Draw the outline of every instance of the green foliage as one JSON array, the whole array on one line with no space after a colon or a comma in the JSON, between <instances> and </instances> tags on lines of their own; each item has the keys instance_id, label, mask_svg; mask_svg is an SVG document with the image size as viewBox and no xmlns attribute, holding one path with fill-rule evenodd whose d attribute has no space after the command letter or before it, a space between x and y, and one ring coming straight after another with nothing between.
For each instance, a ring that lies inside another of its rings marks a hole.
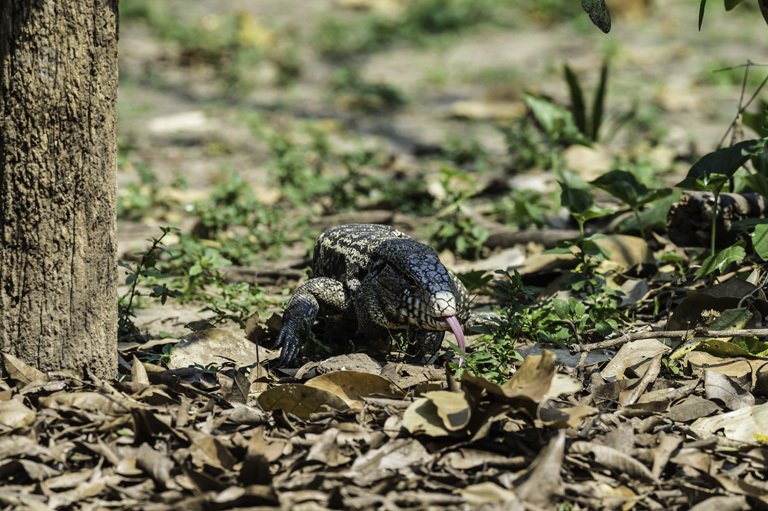
<instances>
[{"instance_id":1,"label":"green foliage","mask_svg":"<svg viewBox=\"0 0 768 511\"><path fill-rule=\"evenodd\" d=\"M268 140L273 159L269 168L270 178L294 207L305 208L309 205L322 205L325 213L365 209L374 207L426 214L434 211L423 180L399 175L392 178L383 178L376 173L366 172L366 167L384 167L389 164L374 151L360 150L341 153L335 153L323 131L308 126L304 128L311 140L307 143L298 141L297 136L276 132L262 134Z\"/></svg>"},{"instance_id":2,"label":"green foliage","mask_svg":"<svg viewBox=\"0 0 768 511\"><path fill-rule=\"evenodd\" d=\"M768 261L768 223L762 223L755 226L754 230L750 235L753 248L758 256L764 261Z\"/></svg>"},{"instance_id":3,"label":"green foliage","mask_svg":"<svg viewBox=\"0 0 768 511\"><path fill-rule=\"evenodd\" d=\"M148 166L132 156L135 148L122 137L118 142L118 167L124 171L131 169L137 171L139 182L132 181L122 186L119 191L117 199L117 217L121 220L130 220L137 221L151 213L163 213L171 210L174 204L162 194L156 173ZM178 187L184 187L185 183L177 182Z\"/></svg>"},{"instance_id":4,"label":"green foliage","mask_svg":"<svg viewBox=\"0 0 768 511\"><path fill-rule=\"evenodd\" d=\"M597 272L597 268L607 256L594 241L596 236L586 238L580 238L574 242L566 242L563 249L554 252L564 253L564 249L573 254L579 262L573 272L559 283L560 288L571 292L567 304L555 304L555 312L558 318L567 322L576 338L592 338L597 334L603 338L615 330L619 325L628 320L618 309L622 298L622 293L608 286L604 275Z\"/></svg>"},{"instance_id":5,"label":"green foliage","mask_svg":"<svg viewBox=\"0 0 768 511\"><path fill-rule=\"evenodd\" d=\"M581 238L584 238L584 225L588 220L608 215L613 213L613 211L605 208L599 208L595 205L591 194L588 190L581 188L577 188L571 185L566 181L558 181L561 188L561 195L560 199L561 205L567 209L578 223Z\"/></svg>"},{"instance_id":6,"label":"green foliage","mask_svg":"<svg viewBox=\"0 0 768 511\"><path fill-rule=\"evenodd\" d=\"M698 29L701 30L705 9L706 4L706 0L700 0L698 20ZM764 0L758 0L761 12L766 23L768 23L768 3ZM729 11L733 9L744 0L724 0L724 6L726 11Z\"/></svg>"},{"instance_id":7,"label":"green foliage","mask_svg":"<svg viewBox=\"0 0 768 511\"><path fill-rule=\"evenodd\" d=\"M442 201L444 206L430 225L429 236L430 243L439 251L448 249L458 256L468 259L477 259L482 254L483 244L490 234L475 221L464 203L474 193L471 189L472 179L469 175L451 168L442 168L441 173L440 184L447 194ZM461 187L457 185L462 182L465 186Z\"/></svg>"},{"instance_id":8,"label":"green foliage","mask_svg":"<svg viewBox=\"0 0 768 511\"><path fill-rule=\"evenodd\" d=\"M240 95L249 91L253 86L252 71L268 57L268 38L254 17L245 12L227 12L220 14L211 13L201 16L193 10L186 11L176 8L169 2L158 2L150 0L133 0L120 3L121 21L132 20L143 21L154 35L167 41L173 41L178 47L179 64L189 66L211 66L217 70L216 75L225 92L234 95ZM300 70L300 64L296 57L286 53L279 53L271 57L278 70L278 80L284 80L287 74L297 74Z\"/></svg>"},{"instance_id":9,"label":"green foliage","mask_svg":"<svg viewBox=\"0 0 768 511\"><path fill-rule=\"evenodd\" d=\"M127 276L125 282L129 289L123 296L119 297L118 306L118 338L122 341L136 341L143 340L143 335L133 321L135 316L134 309L135 303L142 294L139 285L140 281L145 281L153 283L151 290L148 296L159 299L164 305L168 297L177 297L178 293L170 289L166 284L170 276L168 272L158 268L159 256L163 254L166 250L162 242L163 238L171 232L178 230L170 227L161 227L162 235L157 238L153 237L149 239L151 246L147 251L134 253L137 256L141 256L140 261L133 266L129 263L118 261L119 266L127 270Z\"/></svg>"},{"instance_id":10,"label":"green foliage","mask_svg":"<svg viewBox=\"0 0 768 511\"><path fill-rule=\"evenodd\" d=\"M590 140L579 130L572 112L566 108L550 100L539 98L529 94L524 94L524 100L541 129L548 139L549 144L555 146L559 145L564 146L575 144L586 145L590 145Z\"/></svg>"},{"instance_id":11,"label":"green foliage","mask_svg":"<svg viewBox=\"0 0 768 511\"><path fill-rule=\"evenodd\" d=\"M215 248L222 258L230 260L229 264L247 265L265 258L276 258L289 240L290 227L279 210L265 206L257 198L252 188L238 174L226 173L222 177L223 181L216 187L208 199L194 203L189 210L198 219L191 235L183 236L184 243L189 245L204 240L207 246Z\"/></svg>"},{"instance_id":12,"label":"green foliage","mask_svg":"<svg viewBox=\"0 0 768 511\"><path fill-rule=\"evenodd\" d=\"M536 168L556 168L560 166L558 159L562 156L554 150L540 134L538 131L534 130L527 118L522 118L513 122L511 126L502 126L498 128L505 137L505 142L509 152L514 157L514 168L521 170Z\"/></svg>"},{"instance_id":13,"label":"green foliage","mask_svg":"<svg viewBox=\"0 0 768 511\"><path fill-rule=\"evenodd\" d=\"M717 252L713 252L704 260L700 269L695 276L696 279L709 275L718 270L721 274L731 263L745 260L746 254L743 241L740 241L733 245Z\"/></svg>"},{"instance_id":14,"label":"green foliage","mask_svg":"<svg viewBox=\"0 0 768 511\"><path fill-rule=\"evenodd\" d=\"M498 326L492 329L481 327L473 328L475 332L482 334L473 344L474 350L466 356L464 368L495 381L505 381L508 377L508 367L511 362L521 358L515 347L516 342L540 342L561 345L573 342L593 342L603 339L629 320L619 309L622 298L622 293L609 287L604 276L596 270L605 257L592 238L566 243L565 248L550 252L571 253L578 259L578 265L570 275L560 281L559 287L569 295L566 299L558 298L537 300L532 287L524 284L518 272L495 271L501 278L493 281L492 293L505 305L498 309Z\"/></svg>"},{"instance_id":15,"label":"green foliage","mask_svg":"<svg viewBox=\"0 0 768 511\"><path fill-rule=\"evenodd\" d=\"M640 215L640 208L644 205L672 194L672 190L668 188L660 189L650 189L638 181L633 173L622 170L612 170L589 183L609 193L630 207L634 214L643 239L645 236L645 230Z\"/></svg>"},{"instance_id":16,"label":"green foliage","mask_svg":"<svg viewBox=\"0 0 768 511\"><path fill-rule=\"evenodd\" d=\"M607 88L608 68L608 63L604 61L601 67L600 79L594 97L592 105L591 114L588 113L579 79L570 66L564 64L564 73L566 82L568 86L571 100L571 109L576 125L580 132L593 141L599 140L599 131L603 120L605 100Z\"/></svg>"},{"instance_id":17,"label":"green foliage","mask_svg":"<svg viewBox=\"0 0 768 511\"><path fill-rule=\"evenodd\" d=\"M344 67L336 71L332 77L331 82L331 89L341 95L343 103L349 107L366 112L391 112L405 105L407 100L404 94L394 85L382 82L370 82L363 79L356 70L350 67Z\"/></svg>"},{"instance_id":18,"label":"green foliage","mask_svg":"<svg viewBox=\"0 0 768 511\"><path fill-rule=\"evenodd\" d=\"M158 238L149 238L153 245L145 252L135 253L142 258L135 266L121 261L119 265L129 271L125 282L130 288L119 300L119 339L124 340L139 340L144 337L132 321L139 297L159 298L163 305L170 296L182 303L201 302L204 306L203 310L213 312L212 322L217 323L229 320L236 322L241 328L245 328L245 322L253 313L264 310L269 303L258 285L241 282L230 282L224 269L232 262L221 255L219 250L201 243L190 235L180 235L180 245L168 248L162 241L171 232L178 232L177 228L161 227L163 234ZM149 288L149 294L142 295L143 288Z\"/></svg>"},{"instance_id":19,"label":"green foliage","mask_svg":"<svg viewBox=\"0 0 768 511\"><path fill-rule=\"evenodd\" d=\"M491 212L491 216L496 220L507 225L516 225L522 229L531 227L540 228L545 227L548 222L546 216L546 212L552 209L552 206L547 204L540 192L533 190L522 190L512 189L510 193L494 203Z\"/></svg>"},{"instance_id":20,"label":"green foliage","mask_svg":"<svg viewBox=\"0 0 768 511\"><path fill-rule=\"evenodd\" d=\"M374 12L344 20L337 16L331 17L322 21L315 37L319 51L326 58L338 60L351 58L362 54L380 51L395 43L423 44L429 36L440 34L455 33L480 24L497 22L498 4L492 0L411 0L403 4L403 12L383 14Z\"/></svg>"},{"instance_id":21,"label":"green foliage","mask_svg":"<svg viewBox=\"0 0 768 511\"><path fill-rule=\"evenodd\" d=\"M716 206L718 202L719 196L724 186L745 163L754 157L763 153L765 149L766 139L754 139L744 141L727 148L719 149L704 156L695 164L690 169L685 179L676 185L681 188L712 192ZM717 216L718 207L713 207L714 214L712 219L710 256L715 256L715 247Z\"/></svg>"}]
</instances>

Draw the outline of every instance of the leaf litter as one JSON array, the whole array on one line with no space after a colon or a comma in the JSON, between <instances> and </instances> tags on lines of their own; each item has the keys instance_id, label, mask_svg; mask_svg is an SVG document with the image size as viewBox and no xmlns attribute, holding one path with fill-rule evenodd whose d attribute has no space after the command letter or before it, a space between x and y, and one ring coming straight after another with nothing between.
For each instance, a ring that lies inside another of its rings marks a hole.
<instances>
[{"instance_id":1,"label":"leaf litter","mask_svg":"<svg viewBox=\"0 0 768 511\"><path fill-rule=\"evenodd\" d=\"M584 381L574 377L573 368L559 367L552 352L526 356L509 381L500 385L465 371L458 381L442 369L422 368L422 379L413 378L416 368L393 363L374 373L337 370L303 380L236 368L180 373L178 369L160 370L131 356L131 381L84 380L66 375L45 375L6 355L0 389L0 501L5 509L81 509L98 507L121 509L375 509L549 509L566 503L573 509L709 509L728 503L728 509L759 509L768 507L767 456L768 412L752 372L735 375L701 367L674 379L661 378L661 355L668 349L656 341L640 340L625 344L612 360L584 367Z\"/></svg>"}]
</instances>

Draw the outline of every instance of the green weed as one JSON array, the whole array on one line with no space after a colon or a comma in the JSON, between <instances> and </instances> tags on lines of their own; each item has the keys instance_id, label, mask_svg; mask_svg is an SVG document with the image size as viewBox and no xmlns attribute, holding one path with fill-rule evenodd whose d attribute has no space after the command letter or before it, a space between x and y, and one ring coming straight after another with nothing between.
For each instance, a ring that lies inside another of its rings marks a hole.
<instances>
[{"instance_id":1,"label":"green weed","mask_svg":"<svg viewBox=\"0 0 768 511\"><path fill-rule=\"evenodd\" d=\"M169 297L175 297L180 296L177 292L169 288L167 284L170 277L170 273L159 268L159 257L167 251L162 241L169 233L178 229L167 227L161 227L162 235L157 238L153 237L149 239L151 246L147 251L135 253L142 258L133 266L129 263L118 261L119 266L129 271L124 284L130 286L128 290L118 301L118 338L123 341L136 341L143 340L144 336L132 320L135 316L134 308L142 294L139 283L151 284L151 290L148 296L159 299L163 305Z\"/></svg>"},{"instance_id":2,"label":"green weed","mask_svg":"<svg viewBox=\"0 0 768 511\"><path fill-rule=\"evenodd\" d=\"M448 249L458 256L468 259L477 259L483 253L483 244L490 234L487 230L481 227L473 217L465 203L475 192L471 189L473 182L471 176L459 171L446 167L441 170L440 184L445 191L445 196L441 202L442 208L437 214L435 220L431 223L428 236L431 244L439 251Z\"/></svg>"},{"instance_id":3,"label":"green weed","mask_svg":"<svg viewBox=\"0 0 768 511\"><path fill-rule=\"evenodd\" d=\"M424 44L430 36L459 32L481 24L490 23L499 24L499 5L491 0L412 0L405 3L403 12L382 14L371 12L342 19L339 15L322 20L315 38L319 51L325 58L337 60L347 59L364 54L380 51L395 43Z\"/></svg>"}]
</instances>

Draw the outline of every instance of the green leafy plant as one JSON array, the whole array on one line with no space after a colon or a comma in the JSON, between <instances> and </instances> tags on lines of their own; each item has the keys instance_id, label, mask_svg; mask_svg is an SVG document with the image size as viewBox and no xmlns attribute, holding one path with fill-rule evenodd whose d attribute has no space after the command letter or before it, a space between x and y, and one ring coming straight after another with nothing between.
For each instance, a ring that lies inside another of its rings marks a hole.
<instances>
[{"instance_id":1,"label":"green leafy plant","mask_svg":"<svg viewBox=\"0 0 768 511\"><path fill-rule=\"evenodd\" d=\"M634 174L623 170L612 170L589 183L609 193L627 205L634 213L642 237L645 238L645 229L640 216L640 208L644 205L650 203L667 196L672 193L672 189L650 189L638 181Z\"/></svg>"},{"instance_id":2,"label":"green leafy plant","mask_svg":"<svg viewBox=\"0 0 768 511\"><path fill-rule=\"evenodd\" d=\"M488 237L490 233L479 225L473 218L465 204L466 200L474 194L471 176L447 167L441 170L440 183L446 194L442 201L443 207L437 214L435 219L431 224L429 234L430 243L439 250L449 249L458 256L469 259L475 259L479 257L483 249L483 243ZM463 187L457 183L464 183Z\"/></svg>"},{"instance_id":3,"label":"green leafy plant","mask_svg":"<svg viewBox=\"0 0 768 511\"><path fill-rule=\"evenodd\" d=\"M404 106L407 102L406 97L402 91L394 85L384 82L372 82L363 79L354 67L344 67L335 72L331 81L331 89L340 96L340 101L349 108L366 112L390 112Z\"/></svg>"},{"instance_id":4,"label":"green leafy plant","mask_svg":"<svg viewBox=\"0 0 768 511\"><path fill-rule=\"evenodd\" d=\"M216 187L208 199L194 203L189 211L197 217L197 222L191 234L182 237L188 248L197 240L206 240L207 246L215 248L222 258L230 260L229 264L249 264L265 257L273 258L278 256L282 247L288 242L289 227L280 211L274 208L267 207L258 200L251 186L235 173L224 173L221 178L222 182Z\"/></svg>"},{"instance_id":5,"label":"green leafy plant","mask_svg":"<svg viewBox=\"0 0 768 511\"><path fill-rule=\"evenodd\" d=\"M714 258L716 254L715 245L719 195L724 187L733 177L737 170L753 157L764 152L766 139L754 139L744 141L727 148L719 149L704 156L691 167L685 179L677 184L679 188L711 192L714 196L713 215L711 230L710 258Z\"/></svg>"},{"instance_id":6,"label":"green leafy plant","mask_svg":"<svg viewBox=\"0 0 768 511\"><path fill-rule=\"evenodd\" d=\"M706 4L706 0L700 0L698 20L698 29L701 30L705 9ZM761 12L766 23L768 23L768 3L764 0L760 0L758 2ZM725 0L724 4L726 11L730 11L740 4L744 0Z\"/></svg>"},{"instance_id":7,"label":"green leafy plant","mask_svg":"<svg viewBox=\"0 0 768 511\"><path fill-rule=\"evenodd\" d=\"M118 338L125 341L143 340L143 335L133 321L135 316L134 309L136 303L142 294L139 285L141 281L152 283L152 287L148 296L159 299L164 305L168 297L177 297L179 293L169 288L166 284L171 274L158 268L158 256L164 253L166 249L162 240L171 232L179 230L171 227L161 227L162 235L157 238L153 237L148 239L151 243L150 248L143 252L138 252L133 255L142 256L137 264L133 265L122 261L118 262L119 266L127 270L125 284L129 286L128 290L123 296L119 297L118 306Z\"/></svg>"},{"instance_id":8,"label":"green leafy plant","mask_svg":"<svg viewBox=\"0 0 768 511\"><path fill-rule=\"evenodd\" d=\"M552 209L552 206L546 203L541 193L534 190L526 190L512 189L510 193L493 204L490 215L496 220L507 225L512 224L516 225L522 229L530 227L542 228L548 224L546 216L547 211Z\"/></svg>"},{"instance_id":9,"label":"green leafy plant","mask_svg":"<svg viewBox=\"0 0 768 511\"><path fill-rule=\"evenodd\" d=\"M578 225L580 234L580 239L584 239L585 233L584 228L584 224L589 220L612 214L612 210L604 208L600 208L595 205L591 194L588 190L570 185L567 181L559 181L561 192L560 201L562 206L566 208L576 221Z\"/></svg>"},{"instance_id":10,"label":"green leafy plant","mask_svg":"<svg viewBox=\"0 0 768 511\"><path fill-rule=\"evenodd\" d=\"M167 250L169 258L167 265L169 273L177 277L169 284L175 291L175 296L181 303L200 302L204 305L203 311L214 312L213 322L218 323L228 320L236 322L241 328L245 328L245 322L253 313L265 310L269 302L258 285L245 282L234 282L229 279L226 268L232 264L219 249L202 244L192 236L186 235L181 237L180 244Z\"/></svg>"},{"instance_id":11,"label":"green leafy plant","mask_svg":"<svg viewBox=\"0 0 768 511\"><path fill-rule=\"evenodd\" d=\"M483 23L499 23L499 5L491 0L412 0L403 4L403 11L384 14L373 12L347 18L336 16L323 19L315 36L320 53L327 59L340 60L350 59L361 54L376 52L386 48L396 42L400 43L425 44L430 36L460 32Z\"/></svg>"},{"instance_id":12,"label":"green leafy plant","mask_svg":"<svg viewBox=\"0 0 768 511\"><path fill-rule=\"evenodd\" d=\"M598 140L600 128L604 115L604 107L607 88L608 72L609 66L607 61L604 61L601 67L599 83L595 91L594 98L592 103L591 114L588 113L587 107L578 77L569 65L564 64L564 76L569 89L571 104L571 108L576 126L582 134L589 138L593 142Z\"/></svg>"}]
</instances>

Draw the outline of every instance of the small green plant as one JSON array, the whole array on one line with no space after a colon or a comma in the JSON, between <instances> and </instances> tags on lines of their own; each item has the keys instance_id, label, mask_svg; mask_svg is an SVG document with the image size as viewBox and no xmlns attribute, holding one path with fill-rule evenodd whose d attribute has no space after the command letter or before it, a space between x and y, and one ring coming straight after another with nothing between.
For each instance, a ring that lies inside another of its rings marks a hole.
<instances>
[{"instance_id":1,"label":"small green plant","mask_svg":"<svg viewBox=\"0 0 768 511\"><path fill-rule=\"evenodd\" d=\"M371 82L363 79L355 68L349 67L344 67L335 72L331 80L331 89L340 96L340 100L343 105L351 109L367 112L391 112L405 105L407 100L403 92L394 85L383 82Z\"/></svg>"},{"instance_id":2,"label":"small green plant","mask_svg":"<svg viewBox=\"0 0 768 511\"><path fill-rule=\"evenodd\" d=\"M476 259L482 254L483 244L490 234L487 230L483 228L474 220L465 204L466 200L474 194L471 176L449 168L442 168L441 173L440 183L446 194L442 201L445 205L438 213L435 220L431 225L429 235L430 243L439 250L449 249L461 258Z\"/></svg>"},{"instance_id":3,"label":"small green plant","mask_svg":"<svg viewBox=\"0 0 768 511\"><path fill-rule=\"evenodd\" d=\"M492 0L411 0L403 4L403 8L400 12L384 13L368 12L358 16L347 17L335 16L322 20L314 38L322 56L328 59L339 60L347 60L362 54L380 51L395 43L425 44L431 36L456 33L484 23L501 24L498 4Z\"/></svg>"},{"instance_id":4,"label":"small green plant","mask_svg":"<svg viewBox=\"0 0 768 511\"><path fill-rule=\"evenodd\" d=\"M591 115L588 113L586 104L579 79L570 66L565 63L564 70L565 79L568 85L571 101L571 108L576 126L580 132L592 141L597 141L599 138L599 131L603 120L604 112L604 106L607 88L608 70L609 67L607 61L604 61L601 67L600 78L594 97L591 110Z\"/></svg>"},{"instance_id":5,"label":"small green plant","mask_svg":"<svg viewBox=\"0 0 768 511\"><path fill-rule=\"evenodd\" d=\"M698 22L698 29L701 30L705 9L706 4L706 0L700 0ZM724 5L726 11L730 11L742 3L743 0L725 0ZM768 23L768 6L764 1L759 2L761 12L766 23Z\"/></svg>"},{"instance_id":6,"label":"small green plant","mask_svg":"<svg viewBox=\"0 0 768 511\"><path fill-rule=\"evenodd\" d=\"M566 181L559 181L561 192L560 201L562 206L567 209L576 221L578 225L580 234L579 238L584 240L585 236L584 225L589 220L612 214L612 210L595 206L592 196L588 190L574 186Z\"/></svg>"},{"instance_id":7,"label":"small green plant","mask_svg":"<svg viewBox=\"0 0 768 511\"><path fill-rule=\"evenodd\" d=\"M282 247L288 242L288 226L282 213L274 208L268 208L258 200L251 186L237 174L226 173L222 175L222 181L214 190L209 199L196 202L190 210L198 219L191 238L187 234L181 238L190 248L196 240L205 240L207 246L215 248L222 258L230 260L229 264L246 265L265 258L274 258L278 256Z\"/></svg>"},{"instance_id":8,"label":"small green plant","mask_svg":"<svg viewBox=\"0 0 768 511\"><path fill-rule=\"evenodd\" d=\"M218 323L229 320L236 322L241 328L245 328L245 322L253 313L264 310L269 302L258 285L244 282L231 282L225 269L233 263L224 257L219 249L202 244L192 236L182 234L179 246L167 250L169 258L167 264L170 273L176 277L170 284L175 292L175 296L181 303L200 302L206 306L202 310L214 312L213 323Z\"/></svg>"},{"instance_id":9,"label":"small green plant","mask_svg":"<svg viewBox=\"0 0 768 511\"><path fill-rule=\"evenodd\" d=\"M142 257L135 266L122 261L118 262L119 266L127 270L125 284L129 286L128 290L123 296L119 297L118 308L118 338L124 341L135 341L143 339L143 335L133 321L135 304L142 295L139 286L141 281L150 282L154 284L148 296L159 299L164 305L168 297L175 297L179 294L168 287L166 283L170 277L169 273L158 268L158 256L164 253L166 249L162 241L169 233L178 229L170 227L161 227L162 235L157 238L153 237L147 240L151 242L150 248L144 252L134 254Z\"/></svg>"},{"instance_id":10,"label":"small green plant","mask_svg":"<svg viewBox=\"0 0 768 511\"><path fill-rule=\"evenodd\" d=\"M625 170L612 170L589 183L609 193L626 204L631 209L635 216L642 237L645 238L645 228L641 220L640 213L640 208L646 204L658 200L671 194L672 190L667 188L663 189L650 189L636 179L635 175Z\"/></svg>"},{"instance_id":11,"label":"small green plant","mask_svg":"<svg viewBox=\"0 0 768 511\"><path fill-rule=\"evenodd\" d=\"M217 70L216 75L225 93L233 95L240 95L249 91L253 86L252 71L265 59L271 39L269 31L259 25L258 20L246 12L215 14L210 13L204 16L195 16L193 10L181 11L168 2L155 2L151 0L133 0L120 5L121 20L143 21L154 35L167 41L172 41L177 45L179 63L184 66L209 66Z\"/></svg>"},{"instance_id":12,"label":"small green plant","mask_svg":"<svg viewBox=\"0 0 768 511\"><path fill-rule=\"evenodd\" d=\"M495 220L508 225L513 224L522 229L533 227L540 228L545 227L548 223L546 216L547 211L551 209L550 205L546 204L541 193L534 190L522 190L514 189L499 201L495 202L491 211L491 215Z\"/></svg>"},{"instance_id":13,"label":"small green plant","mask_svg":"<svg viewBox=\"0 0 768 511\"><path fill-rule=\"evenodd\" d=\"M716 255L716 232L719 195L724 187L733 177L736 172L748 161L754 157L760 155L764 152L767 139L755 139L743 141L730 147L717 150L707 154L691 167L685 179L677 184L679 188L711 192L714 196L713 215L711 227L711 240L709 258L715 259ZM707 260L701 268L708 266Z\"/></svg>"},{"instance_id":14,"label":"small green plant","mask_svg":"<svg viewBox=\"0 0 768 511\"><path fill-rule=\"evenodd\" d=\"M601 69L600 78L594 97L591 110L587 108L579 79L569 66L564 67L565 80L570 92L571 103L569 107L562 106L551 99L527 93L523 95L523 100L528 108L529 116L516 122L512 127L501 127L511 153L519 159L515 166L522 169L534 167L550 168L558 175L563 172L563 149L574 144L590 146L599 139L600 131L604 116L604 107L607 90L608 63L604 62ZM531 121L535 122L533 127Z\"/></svg>"}]
</instances>

